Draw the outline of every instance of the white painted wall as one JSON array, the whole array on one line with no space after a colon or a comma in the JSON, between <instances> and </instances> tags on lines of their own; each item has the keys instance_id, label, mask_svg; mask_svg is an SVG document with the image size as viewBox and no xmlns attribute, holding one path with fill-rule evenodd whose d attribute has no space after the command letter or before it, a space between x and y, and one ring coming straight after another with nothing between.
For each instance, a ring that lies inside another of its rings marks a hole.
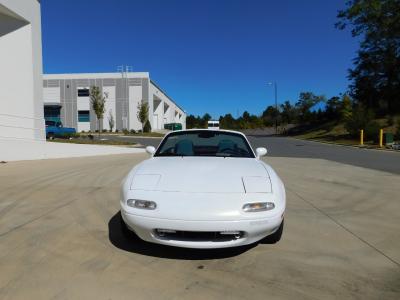
<instances>
[{"instance_id":1,"label":"white painted wall","mask_svg":"<svg viewBox=\"0 0 400 300\"><path fill-rule=\"evenodd\" d=\"M164 129L164 124L167 123L175 123L173 122L181 123L184 130L186 127L186 115L183 110L178 107L172 100L153 84L151 82L149 90L150 105L152 109L150 112L150 120L153 130L157 130ZM154 97L161 99L162 103L161 103L154 112L153 101ZM169 105L169 109L164 113L164 103L167 103ZM181 114L182 118L179 118L179 114ZM178 111L178 115L174 114Z\"/></svg>"},{"instance_id":2,"label":"white painted wall","mask_svg":"<svg viewBox=\"0 0 400 300\"><path fill-rule=\"evenodd\" d=\"M115 86L106 86L104 87L103 88L103 92L108 95L105 105L105 111L103 119L103 129L104 129L110 130L109 121L110 117L110 113L113 117L114 121L114 126L113 130L115 131L116 127L116 99Z\"/></svg>"},{"instance_id":3,"label":"white painted wall","mask_svg":"<svg viewBox=\"0 0 400 300\"><path fill-rule=\"evenodd\" d=\"M77 132L81 132L83 131L88 132L90 129L90 122L77 122Z\"/></svg>"},{"instance_id":4,"label":"white painted wall","mask_svg":"<svg viewBox=\"0 0 400 300\"><path fill-rule=\"evenodd\" d=\"M60 87L45 87L47 88L43 88L43 100L44 104L49 103L61 103L60 94Z\"/></svg>"},{"instance_id":5,"label":"white painted wall","mask_svg":"<svg viewBox=\"0 0 400 300\"><path fill-rule=\"evenodd\" d=\"M154 102L154 94L153 96L153 111L154 109L153 116L153 120L154 126L152 126L152 129L163 129L164 127L164 114L163 107L164 103L162 101L156 107L157 102Z\"/></svg>"},{"instance_id":6,"label":"white painted wall","mask_svg":"<svg viewBox=\"0 0 400 300\"><path fill-rule=\"evenodd\" d=\"M181 124L182 122L182 129L185 130L186 130L186 116L187 118L186 112L184 115L183 113Z\"/></svg>"},{"instance_id":7,"label":"white painted wall","mask_svg":"<svg viewBox=\"0 0 400 300\"><path fill-rule=\"evenodd\" d=\"M129 129L140 130L142 129L142 125L139 121L137 117L137 108L138 104L142 101L142 86L130 86L129 89Z\"/></svg>"},{"instance_id":8,"label":"white painted wall","mask_svg":"<svg viewBox=\"0 0 400 300\"><path fill-rule=\"evenodd\" d=\"M25 144L39 141L44 141L45 133L43 114L42 79L41 29L40 10L40 3L36 0L0 0L0 117L0 160L5 156L4 149L15 149L21 153L31 151Z\"/></svg>"},{"instance_id":9,"label":"white painted wall","mask_svg":"<svg viewBox=\"0 0 400 300\"><path fill-rule=\"evenodd\" d=\"M176 105L174 104L172 104L168 112L168 121L169 123L173 123L177 121L175 119Z\"/></svg>"}]
</instances>

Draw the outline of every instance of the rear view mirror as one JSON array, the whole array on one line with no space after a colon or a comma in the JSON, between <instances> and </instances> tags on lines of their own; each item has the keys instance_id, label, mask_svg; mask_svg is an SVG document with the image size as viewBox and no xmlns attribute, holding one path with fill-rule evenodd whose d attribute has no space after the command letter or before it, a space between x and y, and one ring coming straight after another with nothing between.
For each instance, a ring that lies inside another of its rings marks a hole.
<instances>
[{"instance_id":1,"label":"rear view mirror","mask_svg":"<svg viewBox=\"0 0 400 300\"><path fill-rule=\"evenodd\" d=\"M258 159L266 155L267 153L267 149L263 147L260 147L256 149L256 154Z\"/></svg>"},{"instance_id":2,"label":"rear view mirror","mask_svg":"<svg viewBox=\"0 0 400 300\"><path fill-rule=\"evenodd\" d=\"M198 132L198 137L201 138L210 138L215 137L216 133L212 131L205 131L207 130L203 131L199 133Z\"/></svg>"},{"instance_id":3,"label":"rear view mirror","mask_svg":"<svg viewBox=\"0 0 400 300\"><path fill-rule=\"evenodd\" d=\"M156 151L155 147L151 146L147 146L146 148L146 152L151 155L154 155Z\"/></svg>"}]
</instances>

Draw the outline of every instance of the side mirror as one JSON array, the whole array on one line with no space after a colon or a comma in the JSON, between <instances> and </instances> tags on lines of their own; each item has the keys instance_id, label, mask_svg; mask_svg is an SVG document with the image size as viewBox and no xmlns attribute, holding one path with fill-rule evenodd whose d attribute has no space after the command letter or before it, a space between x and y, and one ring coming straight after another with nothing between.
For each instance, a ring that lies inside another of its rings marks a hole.
<instances>
[{"instance_id":1,"label":"side mirror","mask_svg":"<svg viewBox=\"0 0 400 300\"><path fill-rule=\"evenodd\" d=\"M147 146L146 148L146 152L151 155L154 155L156 151L155 147L151 146Z\"/></svg>"},{"instance_id":2,"label":"side mirror","mask_svg":"<svg viewBox=\"0 0 400 300\"><path fill-rule=\"evenodd\" d=\"M267 154L267 149L263 147L260 147L256 149L256 154L258 159L259 159Z\"/></svg>"}]
</instances>

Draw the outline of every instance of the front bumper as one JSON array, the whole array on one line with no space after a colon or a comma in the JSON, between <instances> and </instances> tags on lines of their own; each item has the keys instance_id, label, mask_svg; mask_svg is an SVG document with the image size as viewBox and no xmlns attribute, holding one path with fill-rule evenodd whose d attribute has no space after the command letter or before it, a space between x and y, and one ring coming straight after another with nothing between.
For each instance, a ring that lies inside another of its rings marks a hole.
<instances>
[{"instance_id":1,"label":"front bumper","mask_svg":"<svg viewBox=\"0 0 400 300\"><path fill-rule=\"evenodd\" d=\"M213 248L221 248L241 246L251 244L256 242L275 232L279 227L283 219L283 213L273 217L250 220L226 221L200 221L178 220L164 219L140 216L127 212L121 208L121 214L124 221L128 228L133 231L144 241L172 246L191 248L202 248L206 249ZM244 232L242 237L228 241L210 240L206 240L202 241L186 239L177 239L165 237L161 237L155 233L155 229L165 229L181 231L196 232L215 232L238 231Z\"/></svg>"}]
</instances>

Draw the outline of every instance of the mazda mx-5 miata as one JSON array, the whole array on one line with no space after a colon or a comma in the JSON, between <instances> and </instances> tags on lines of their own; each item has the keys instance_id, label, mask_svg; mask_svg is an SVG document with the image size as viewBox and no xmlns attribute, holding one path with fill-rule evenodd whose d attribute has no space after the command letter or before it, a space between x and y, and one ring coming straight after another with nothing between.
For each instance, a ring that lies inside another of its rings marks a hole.
<instances>
[{"instance_id":1,"label":"mazda mx-5 miata","mask_svg":"<svg viewBox=\"0 0 400 300\"><path fill-rule=\"evenodd\" d=\"M272 243L279 241L282 235L286 198L284 185L274 170L260 159L268 151L264 148L257 148L254 153L245 135L239 132L223 130L204 130L175 131L166 135L157 149L148 145L146 149L151 157L134 167L124 179L121 196L121 219L124 230L132 231L141 239L150 242L173 246L192 248L219 248L246 245L262 240Z\"/></svg>"}]
</instances>

